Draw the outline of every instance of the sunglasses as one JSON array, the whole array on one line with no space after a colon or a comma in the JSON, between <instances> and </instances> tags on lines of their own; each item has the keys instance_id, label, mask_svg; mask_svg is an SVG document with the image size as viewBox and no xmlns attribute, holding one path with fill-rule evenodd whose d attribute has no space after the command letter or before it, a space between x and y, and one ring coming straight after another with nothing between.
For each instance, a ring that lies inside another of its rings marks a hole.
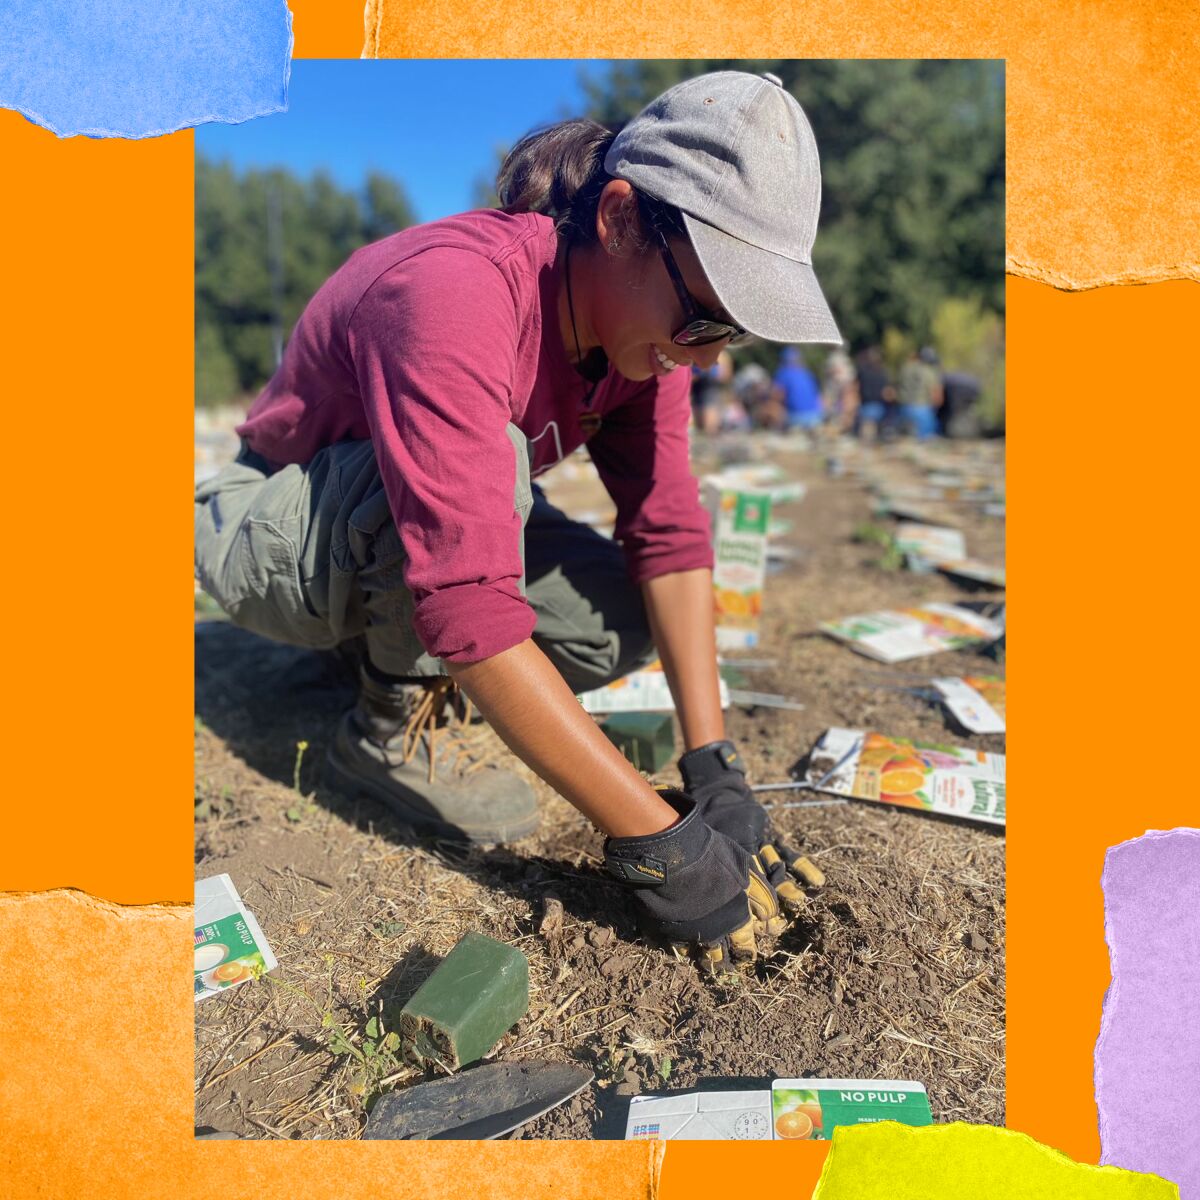
<instances>
[{"instance_id":1,"label":"sunglasses","mask_svg":"<svg viewBox=\"0 0 1200 1200\"><path fill-rule=\"evenodd\" d=\"M741 345L753 340L754 335L736 324L718 319L697 303L689 292L679 267L662 232L656 231L660 252L683 309L685 322L672 336L672 343L680 345L704 345L726 340L732 345Z\"/></svg>"}]
</instances>

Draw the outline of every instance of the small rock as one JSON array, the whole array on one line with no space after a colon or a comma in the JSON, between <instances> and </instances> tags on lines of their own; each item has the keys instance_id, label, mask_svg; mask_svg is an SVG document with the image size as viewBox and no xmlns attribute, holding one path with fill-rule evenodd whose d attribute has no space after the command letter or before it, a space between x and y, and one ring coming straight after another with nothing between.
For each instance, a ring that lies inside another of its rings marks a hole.
<instances>
[{"instance_id":1,"label":"small rock","mask_svg":"<svg viewBox=\"0 0 1200 1200\"><path fill-rule=\"evenodd\" d=\"M295 931L298 936L305 936L312 930L312 920L306 916L298 919L295 925Z\"/></svg>"},{"instance_id":2,"label":"small rock","mask_svg":"<svg viewBox=\"0 0 1200 1200\"><path fill-rule=\"evenodd\" d=\"M831 999L834 1006L839 1005L843 1002L844 992L842 986L839 982L835 982L831 990Z\"/></svg>"},{"instance_id":3,"label":"small rock","mask_svg":"<svg viewBox=\"0 0 1200 1200\"><path fill-rule=\"evenodd\" d=\"M570 945L572 951L577 952L581 951L586 944L584 936L581 934L575 936Z\"/></svg>"},{"instance_id":4,"label":"small rock","mask_svg":"<svg viewBox=\"0 0 1200 1200\"><path fill-rule=\"evenodd\" d=\"M641 1091L640 1082L624 1082L618 1085L615 1089L615 1095L619 1096L628 1097L639 1095Z\"/></svg>"},{"instance_id":5,"label":"small rock","mask_svg":"<svg viewBox=\"0 0 1200 1200\"><path fill-rule=\"evenodd\" d=\"M598 948L602 948L608 945L613 939L614 935L612 929L607 927L595 927L588 934L588 940L593 947Z\"/></svg>"},{"instance_id":6,"label":"small rock","mask_svg":"<svg viewBox=\"0 0 1200 1200\"><path fill-rule=\"evenodd\" d=\"M629 1083L639 1083L641 1079L635 1065L631 1063L624 1068L623 1075L624 1082Z\"/></svg>"},{"instance_id":7,"label":"small rock","mask_svg":"<svg viewBox=\"0 0 1200 1200\"><path fill-rule=\"evenodd\" d=\"M828 1039L825 1043L826 1048L831 1050L836 1049L850 1041L851 1039L850 1035L845 1033L840 1033Z\"/></svg>"},{"instance_id":8,"label":"small rock","mask_svg":"<svg viewBox=\"0 0 1200 1200\"><path fill-rule=\"evenodd\" d=\"M976 932L972 931L968 936L967 941L969 948L980 953L990 948L988 941Z\"/></svg>"}]
</instances>

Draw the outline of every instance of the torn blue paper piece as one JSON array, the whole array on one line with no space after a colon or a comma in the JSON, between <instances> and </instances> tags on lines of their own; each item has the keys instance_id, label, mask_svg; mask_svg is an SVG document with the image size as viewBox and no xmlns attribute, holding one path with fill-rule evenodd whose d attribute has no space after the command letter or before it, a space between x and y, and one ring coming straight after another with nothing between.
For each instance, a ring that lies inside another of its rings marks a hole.
<instances>
[{"instance_id":1,"label":"torn blue paper piece","mask_svg":"<svg viewBox=\"0 0 1200 1200\"><path fill-rule=\"evenodd\" d=\"M61 137L75 136L141 138L158 136L206 122L236 123L285 110L292 49L291 14L284 0L6 0L0 34L0 107L11 108Z\"/></svg>"}]
</instances>

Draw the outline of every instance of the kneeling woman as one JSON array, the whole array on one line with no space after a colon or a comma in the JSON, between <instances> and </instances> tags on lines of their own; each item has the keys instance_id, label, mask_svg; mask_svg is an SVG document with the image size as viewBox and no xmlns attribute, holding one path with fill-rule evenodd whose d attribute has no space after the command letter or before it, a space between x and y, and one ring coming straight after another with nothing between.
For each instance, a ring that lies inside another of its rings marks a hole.
<instances>
[{"instance_id":1,"label":"kneeling woman","mask_svg":"<svg viewBox=\"0 0 1200 1200\"><path fill-rule=\"evenodd\" d=\"M687 458L690 369L710 367L726 345L751 335L788 343L841 341L810 265L821 193L817 151L803 111L775 78L721 71L670 88L615 136L593 122L571 121L528 136L508 156L498 182L503 209L471 212L403 231L358 251L318 291L297 324L280 367L242 424L240 458L196 493L196 550L198 578L238 624L277 640L321 648L354 641L363 647L359 701L338 726L327 764L334 785L384 800L416 831L496 842L531 833L538 819L532 791L513 774L482 764L483 726L471 724L458 691L470 698L505 744L606 834L606 866L634 890L644 928L671 945L696 949L711 966L754 957L757 935L777 932L800 893L724 732L714 645L710 534ZM681 719L683 793L650 788L583 712L574 694L617 677L660 655ZM619 513L612 542L554 510L531 481L584 442Z\"/></svg>"}]
</instances>

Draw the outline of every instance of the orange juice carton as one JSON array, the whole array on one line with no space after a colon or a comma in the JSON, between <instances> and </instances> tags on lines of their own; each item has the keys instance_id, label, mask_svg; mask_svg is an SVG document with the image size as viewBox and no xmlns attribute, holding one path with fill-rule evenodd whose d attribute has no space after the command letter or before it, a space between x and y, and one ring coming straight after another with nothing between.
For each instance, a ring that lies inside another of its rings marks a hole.
<instances>
[{"instance_id":1,"label":"orange juice carton","mask_svg":"<svg viewBox=\"0 0 1200 1200\"><path fill-rule=\"evenodd\" d=\"M660 659L655 661L646 667L628 674L603 687L581 693L578 697L585 711L593 715L635 712L673 712L675 706ZM723 709L730 706L730 691L725 679L719 678L720 703Z\"/></svg>"},{"instance_id":2,"label":"orange juice carton","mask_svg":"<svg viewBox=\"0 0 1200 1200\"><path fill-rule=\"evenodd\" d=\"M805 781L815 790L1004 827L1006 818L1006 768L1004 755L885 736L881 733L837 728L827 729L811 752Z\"/></svg>"},{"instance_id":3,"label":"orange juice carton","mask_svg":"<svg viewBox=\"0 0 1200 1200\"><path fill-rule=\"evenodd\" d=\"M892 663L943 651L977 646L997 640L1004 632L1004 623L964 607L939 603L929 603L908 608L860 614L821 624L822 631L860 653L882 662Z\"/></svg>"},{"instance_id":4,"label":"orange juice carton","mask_svg":"<svg viewBox=\"0 0 1200 1200\"><path fill-rule=\"evenodd\" d=\"M630 1101L625 1136L627 1140L771 1140L771 1095L766 1089L747 1091L734 1090L724 1091L702 1089L672 1092L662 1095L633 1097Z\"/></svg>"},{"instance_id":5,"label":"orange juice carton","mask_svg":"<svg viewBox=\"0 0 1200 1200\"><path fill-rule=\"evenodd\" d=\"M925 1085L911 1081L798 1078L773 1080L771 1089L773 1135L776 1139L830 1141L837 1126L889 1121L914 1126L926 1126L934 1123Z\"/></svg>"},{"instance_id":6,"label":"orange juice carton","mask_svg":"<svg viewBox=\"0 0 1200 1200\"><path fill-rule=\"evenodd\" d=\"M1005 681L996 677L970 677L942 677L933 680L933 686L940 695L946 708L959 724L971 733L1005 733Z\"/></svg>"},{"instance_id":7,"label":"orange juice carton","mask_svg":"<svg viewBox=\"0 0 1200 1200\"><path fill-rule=\"evenodd\" d=\"M717 649L737 649L758 645L771 508L771 494L762 487L731 486L720 476L709 476L704 479L704 498L712 519L714 546L714 582Z\"/></svg>"},{"instance_id":8,"label":"orange juice carton","mask_svg":"<svg viewBox=\"0 0 1200 1200\"><path fill-rule=\"evenodd\" d=\"M273 969L278 963L256 919L243 903L229 875L222 874L195 882L194 967L194 995L197 1002Z\"/></svg>"}]
</instances>

